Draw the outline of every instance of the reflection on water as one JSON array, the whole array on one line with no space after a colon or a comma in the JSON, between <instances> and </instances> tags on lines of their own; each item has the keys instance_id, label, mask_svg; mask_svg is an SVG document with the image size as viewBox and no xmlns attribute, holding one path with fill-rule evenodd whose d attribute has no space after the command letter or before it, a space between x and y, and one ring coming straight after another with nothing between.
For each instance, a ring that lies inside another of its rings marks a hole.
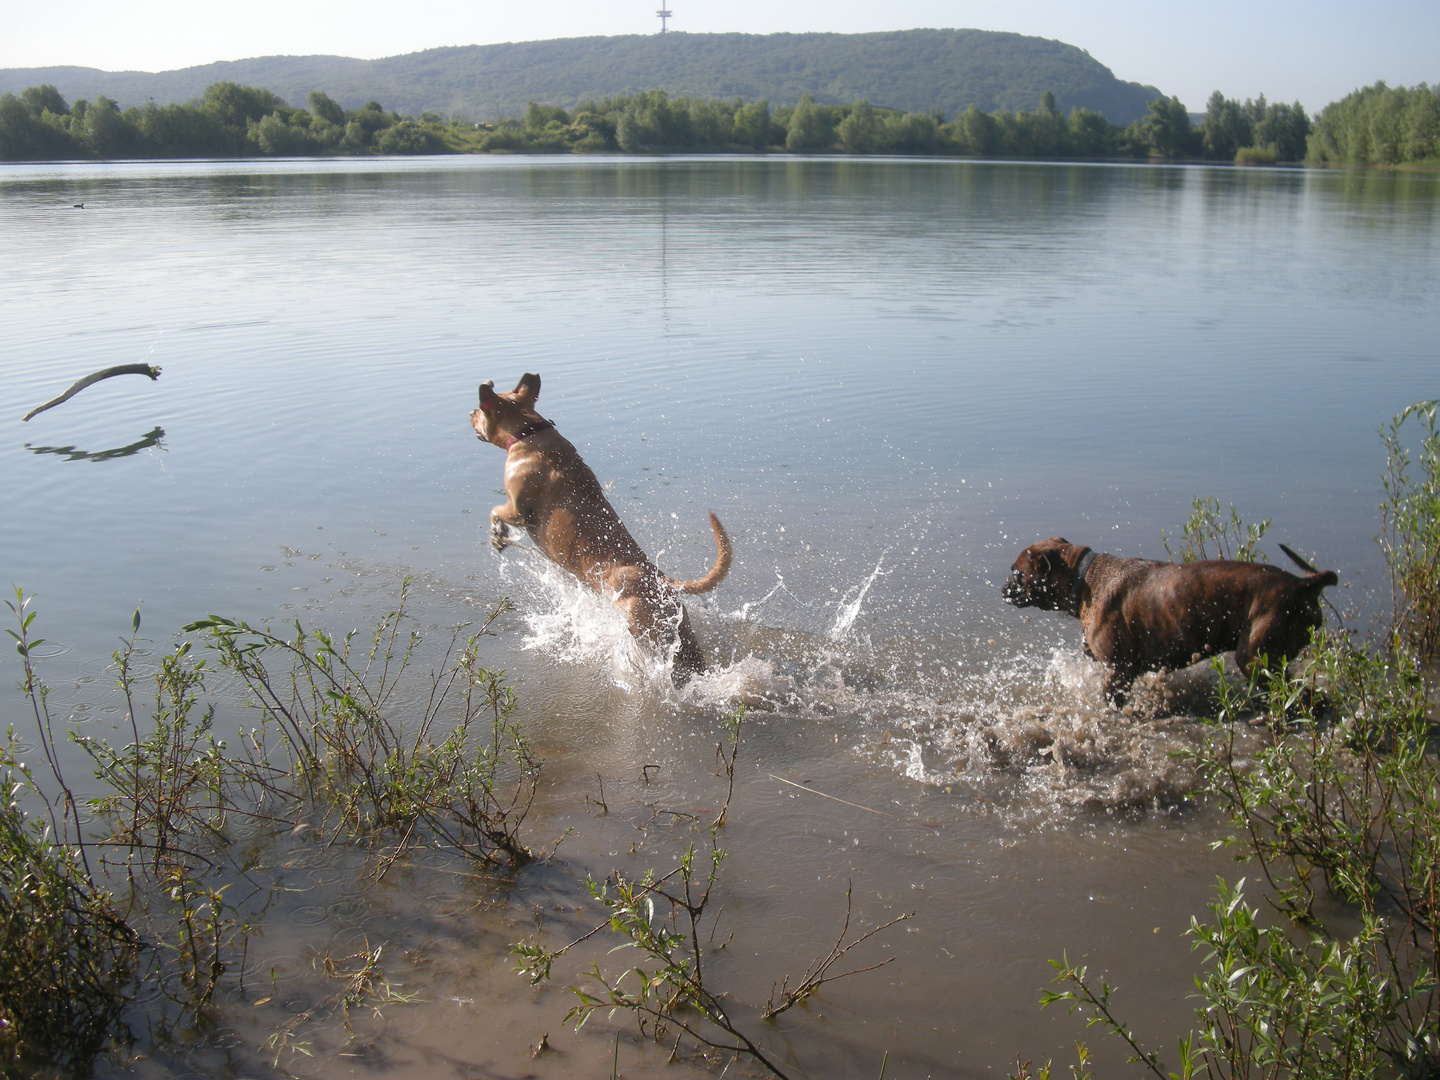
<instances>
[{"instance_id":1,"label":"reflection on water","mask_svg":"<svg viewBox=\"0 0 1440 1080\"><path fill-rule=\"evenodd\" d=\"M409 580L428 626L465 622L506 594L517 602L483 648L516 685L524 724L548 763L532 843L567 835L558 859L498 884L425 864L357 897L354 868L295 869L252 972L283 990L264 1005L228 998L220 1038L173 1067L247 1074L276 1016L324 992L309 962L366 935L423 1000L351 1047L377 1075L607 1075L612 1042L563 1030L564 994L530 991L511 972L505 944L533 932L572 940L594 924L582 877L668 867L719 796L714 751L736 702L750 709L721 885L735 942L713 961L733 1000L753 1005L829 946L848 880L861 921L918 912L881 950L900 962L828 988L809 1013L791 1012L766 1037L815 1076L874 1076L887 1049L893 1075L1002 1076L1016 1054L1065 1056L1081 1028L1033 1007L1050 956L1086 954L1137 998L1126 1018L1164 1044L1187 1025L1194 959L1180 930L1231 866L1207 847L1217 825L1186 799L1193 781L1171 755L1197 738L1214 689L1207 669L1147 681L1130 715L1107 709L1074 621L1005 606L999 586L1020 549L1055 534L1116 554L1159 557L1198 495L1214 496L1341 573L1347 624L1388 603L1374 537L1383 420L1435 391L1440 180L1427 174L826 158L510 159L21 166L0 171L0 394L38 401L81 354L97 367L143 361L166 366L152 432L134 439L135 392L116 381L0 440L0 500L5 579L39 594L40 626L71 649L43 662L67 721L127 742L106 659L137 606L157 643L204 613L363 633ZM500 498L504 457L476 441L466 421L479 380L511 385L526 370L543 374L541 409L581 451L641 544L666 572L691 578L714 558L704 511L716 510L736 543L730 578L691 609L714 670L679 693L638 654L611 607L520 553L488 550L486 513ZM625 1075L669 1075L662 1050L623 1043ZM339 1075L354 1064L329 1030L316 1075ZM130 461L121 469L55 469L51 458ZM0 701L0 722L28 722L15 698ZM792 782L884 815L813 797ZM547 1030L556 1053L528 1057Z\"/></svg>"},{"instance_id":2,"label":"reflection on water","mask_svg":"<svg viewBox=\"0 0 1440 1080\"><path fill-rule=\"evenodd\" d=\"M131 456L151 447L162 447L161 441L165 433L162 427L156 426L139 439L124 446L98 451L82 451L73 446L54 447L48 446L35 446L26 442L25 448L38 455L49 454L58 455L69 461L81 460L102 461Z\"/></svg>"}]
</instances>

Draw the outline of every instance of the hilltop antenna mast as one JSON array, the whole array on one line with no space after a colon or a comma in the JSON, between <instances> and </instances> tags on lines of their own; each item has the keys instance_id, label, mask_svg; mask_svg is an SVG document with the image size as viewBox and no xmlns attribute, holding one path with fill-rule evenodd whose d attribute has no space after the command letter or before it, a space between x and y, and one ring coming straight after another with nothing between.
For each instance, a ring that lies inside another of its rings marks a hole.
<instances>
[{"instance_id":1,"label":"hilltop antenna mast","mask_svg":"<svg viewBox=\"0 0 1440 1080\"><path fill-rule=\"evenodd\" d=\"M667 22L668 18L673 16L672 12L666 8L662 7L662 9L657 10L656 15L661 19L662 25L661 34L667 32Z\"/></svg>"}]
</instances>

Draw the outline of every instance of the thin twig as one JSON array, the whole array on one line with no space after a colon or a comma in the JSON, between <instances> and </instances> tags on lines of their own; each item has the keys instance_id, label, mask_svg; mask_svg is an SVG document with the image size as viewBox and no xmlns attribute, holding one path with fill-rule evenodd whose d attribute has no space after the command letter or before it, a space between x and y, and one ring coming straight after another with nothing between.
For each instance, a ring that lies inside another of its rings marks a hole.
<instances>
[{"instance_id":1,"label":"thin twig","mask_svg":"<svg viewBox=\"0 0 1440 1080\"><path fill-rule=\"evenodd\" d=\"M940 828L939 823L929 822L916 819L908 819L901 816L851 802L775 775L766 773L769 778L823 798L831 800L853 808L901 821L910 821L928 828Z\"/></svg>"},{"instance_id":2,"label":"thin twig","mask_svg":"<svg viewBox=\"0 0 1440 1080\"><path fill-rule=\"evenodd\" d=\"M781 999L779 1005L774 1002L776 990L772 989L771 998L762 1012L762 1017L767 1020L772 1019L812 995L825 983L885 966L896 958L891 957L872 965L829 976L829 969L855 947L889 927L912 918L913 912L904 914L873 928L850 943L845 945L852 913L852 884L847 882L845 914L841 929L827 955L813 962L794 990L787 990L788 975L777 989Z\"/></svg>"}]
</instances>

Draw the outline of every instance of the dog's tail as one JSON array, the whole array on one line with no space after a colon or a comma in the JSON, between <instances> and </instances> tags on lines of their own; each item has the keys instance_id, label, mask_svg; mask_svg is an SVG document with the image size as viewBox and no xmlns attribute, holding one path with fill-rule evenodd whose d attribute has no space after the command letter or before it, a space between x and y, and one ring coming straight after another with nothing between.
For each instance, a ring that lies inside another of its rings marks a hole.
<instances>
[{"instance_id":1,"label":"dog's tail","mask_svg":"<svg viewBox=\"0 0 1440 1080\"><path fill-rule=\"evenodd\" d=\"M1318 568L1298 554L1284 543L1279 543L1280 549L1298 566L1311 574L1319 573Z\"/></svg>"},{"instance_id":2,"label":"dog's tail","mask_svg":"<svg viewBox=\"0 0 1440 1080\"><path fill-rule=\"evenodd\" d=\"M1338 584L1338 574L1333 570L1321 572L1318 568L1295 552L1284 543L1280 543L1279 547L1289 558L1308 573L1307 583L1319 589Z\"/></svg>"},{"instance_id":3,"label":"dog's tail","mask_svg":"<svg viewBox=\"0 0 1440 1080\"><path fill-rule=\"evenodd\" d=\"M703 578L692 581L685 581L669 578L664 579L667 586L679 593L689 595L705 593L718 587L727 575L732 559L732 546L729 538L716 515L712 512L709 516L717 547L717 558L711 570Z\"/></svg>"}]
</instances>

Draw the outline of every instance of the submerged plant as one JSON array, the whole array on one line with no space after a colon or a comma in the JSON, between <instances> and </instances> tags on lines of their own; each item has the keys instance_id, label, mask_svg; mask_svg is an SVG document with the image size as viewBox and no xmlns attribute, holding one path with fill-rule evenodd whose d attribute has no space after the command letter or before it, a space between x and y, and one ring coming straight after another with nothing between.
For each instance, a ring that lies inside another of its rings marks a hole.
<instances>
[{"instance_id":1,"label":"submerged plant","mask_svg":"<svg viewBox=\"0 0 1440 1080\"><path fill-rule=\"evenodd\" d=\"M1372 652L1343 637L1319 637L1309 673L1272 682L1262 745L1243 770L1236 761L1233 706L1222 692L1221 728L1195 759L1207 787L1239 832L1225 841L1258 860L1275 910L1306 930L1306 946L1291 946L1245 926L1235 900L1224 905L1226 916L1210 939L1213 956L1224 944L1263 966L1286 991L1275 1003L1283 1016L1306 999L1350 1020L1322 1034L1317 1021L1308 1021L1310 1048L1329 1062L1314 1075L1337 1075L1342 1054L1348 1075L1367 1075L1362 1064L1373 1057L1409 1077L1440 1073L1440 996L1436 926L1440 897L1440 763L1434 748L1435 728L1421 671L1405 652ZM1335 905L1360 929L1353 936L1329 925ZM1273 1029L1280 1018L1260 1016Z\"/></svg>"},{"instance_id":2,"label":"submerged plant","mask_svg":"<svg viewBox=\"0 0 1440 1080\"><path fill-rule=\"evenodd\" d=\"M417 713L400 720L390 714L421 637L413 629L404 633L406 592L398 607L381 620L366 649L356 649L354 632L340 640L322 631L308 632L297 622L291 637L214 615L185 627L189 632L205 631L222 667L241 678L263 718L262 731L252 739L251 779L263 784L265 731L276 731L295 787L285 793L333 817L332 834L355 841L394 840L387 865L423 839L434 839L480 863L521 865L533 856L518 834L535 796L540 766L512 715L517 703L502 673L485 668L478 659L479 638L508 606L502 603L490 613L479 633L462 642L457 631Z\"/></svg>"},{"instance_id":3,"label":"submerged plant","mask_svg":"<svg viewBox=\"0 0 1440 1080\"><path fill-rule=\"evenodd\" d=\"M1206 1006L1200 1012L1202 1027L1195 1041L1195 1058L1182 1060L1182 1066L1195 1071L1195 1059L1204 1062L1208 1076L1312 1077L1316 1080L1355 1080L1372 1077L1390 1055L1376 1036L1376 1028L1396 1014L1396 994L1425 987L1394 982L1381 961L1385 924L1367 917L1359 934L1339 939L1317 931L1295 936L1286 926L1260 923L1257 910L1244 901L1244 878L1232 888L1220 881L1210 923L1192 919L1190 932L1196 948L1205 950L1205 971L1196 982ZM1407 1070L1401 1060L1390 1057L1400 1075L1430 1075Z\"/></svg>"},{"instance_id":4,"label":"submerged plant","mask_svg":"<svg viewBox=\"0 0 1440 1080\"><path fill-rule=\"evenodd\" d=\"M1440 885L1440 765L1433 747L1434 724L1421 671L1405 653L1374 654L1342 636L1318 634L1308 670L1292 678L1273 675L1260 720L1261 744L1242 764L1235 742L1242 708L1252 707L1256 698L1222 679L1218 728L1192 757L1209 793L1241 832L1225 840L1258 860L1279 909L1299 923L1313 923L1320 893L1405 927L1405 937L1431 937Z\"/></svg>"},{"instance_id":5,"label":"submerged plant","mask_svg":"<svg viewBox=\"0 0 1440 1080\"><path fill-rule=\"evenodd\" d=\"M713 946L719 915L709 913L725 852L716 839L729 813L744 715L743 707L730 712L724 722L731 749L716 748L727 787L722 810L707 830L708 849L701 855L693 842L682 851L678 865L661 877L649 870L636 879L616 872L602 881L586 876L585 885L590 897L605 911L605 921L568 944L551 951L532 941L514 944L518 971L536 984L550 980L554 961L608 928L620 940L610 952L623 952L636 958L617 972L592 964L569 989L578 999L565 1018L579 1029L597 1012L624 1012L634 1017L641 1034L660 1043L675 1035L672 1059L685 1036L702 1048L746 1056L782 1080L788 1075L736 1021L723 993L709 982L709 959L725 945ZM891 960L832 974L830 970L856 946L912 915L905 914L851 938L851 892L847 885L845 916L839 936L826 955L813 961L792 988L788 976L775 986L760 1016L767 1021L811 997L826 983L883 966Z\"/></svg>"},{"instance_id":6,"label":"submerged plant","mask_svg":"<svg viewBox=\"0 0 1440 1080\"><path fill-rule=\"evenodd\" d=\"M315 960L314 967L328 979L341 984L338 988L289 1020L266 1041L265 1048L269 1052L272 1066L278 1068L289 1058L312 1056L312 1048L304 1034L306 1028L323 1019L331 1018L339 1020L349 1043L360 1041L352 1023L356 1013L366 1010L378 1017L383 1015L382 1008L392 1004L407 1004L416 1000L414 996L403 993L389 981L381 964L383 945L371 948L367 940L359 952L337 959L327 951Z\"/></svg>"},{"instance_id":7,"label":"submerged plant","mask_svg":"<svg viewBox=\"0 0 1440 1080\"><path fill-rule=\"evenodd\" d=\"M154 677L154 703L149 734L140 736L137 699L140 688L133 674L134 635L114 656L134 741L123 747L114 747L100 738L75 735L75 740L93 760L97 777L109 790L92 802L112 828L107 845L128 849L149 864L150 873L163 877L177 861L194 862L202 848L208 850L227 842L224 830L237 777L234 764L226 757L226 745L212 735L215 705L200 707L199 696L204 690L204 664L191 662L188 641L163 658ZM138 611L132 625L139 631Z\"/></svg>"},{"instance_id":8,"label":"submerged plant","mask_svg":"<svg viewBox=\"0 0 1440 1080\"><path fill-rule=\"evenodd\" d=\"M651 871L634 881L617 873L605 881L586 880L590 895L607 912L609 928L625 940L621 948L636 950L640 955L633 964L612 975L595 964L571 990L578 1000L565 1018L579 1029L597 1011L627 1011L636 1017L643 1035L648 1028L658 1042L674 1027L708 1048L747 1054L776 1076L785 1076L752 1039L736 1026L719 996L706 984L705 966L707 951L701 944L705 916L725 851L716 845L713 829L703 870L697 868L695 845L687 846L676 869L658 880Z\"/></svg>"}]
</instances>

